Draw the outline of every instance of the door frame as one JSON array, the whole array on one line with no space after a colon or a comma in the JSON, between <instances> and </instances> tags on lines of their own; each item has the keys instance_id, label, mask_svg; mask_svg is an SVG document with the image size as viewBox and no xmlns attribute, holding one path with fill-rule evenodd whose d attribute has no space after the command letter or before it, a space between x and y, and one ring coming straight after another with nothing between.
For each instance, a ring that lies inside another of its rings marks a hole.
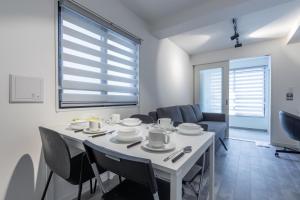
<instances>
[{"instance_id":1,"label":"door frame","mask_svg":"<svg viewBox=\"0 0 300 200\"><path fill-rule=\"evenodd\" d=\"M193 100L194 104L198 104L200 95L199 92L199 80L200 82L199 72L202 70L218 68L222 68L222 113L224 113L226 118L227 127L229 127L229 70L230 60L226 61L223 61L210 63L204 64L198 64L193 66L193 94ZM226 138L230 137L229 136L229 128L227 128L226 131Z\"/></svg>"}]
</instances>

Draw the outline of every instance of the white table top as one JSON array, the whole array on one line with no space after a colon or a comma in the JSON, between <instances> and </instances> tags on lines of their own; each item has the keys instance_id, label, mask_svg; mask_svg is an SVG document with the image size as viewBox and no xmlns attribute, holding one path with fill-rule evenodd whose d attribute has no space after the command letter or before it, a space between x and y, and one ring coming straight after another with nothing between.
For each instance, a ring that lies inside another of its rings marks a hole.
<instances>
[{"instance_id":1,"label":"white table top","mask_svg":"<svg viewBox=\"0 0 300 200\"><path fill-rule=\"evenodd\" d=\"M183 166L194 154L199 153L199 150L204 151L205 149L214 138L214 132L206 132L202 135L190 136L180 134L176 132L171 133L170 136L171 142L176 143L176 149L170 152L152 152L146 151L139 145L133 147L128 149L125 147L129 144L117 144L110 141L111 137L115 136L116 133L111 134L94 138L88 137L92 135L81 132L75 133L74 131L68 130L66 125L59 126L55 126L47 127L59 133L64 137L71 140L82 143L83 141L88 140L99 146L106 148L128 155L143 158L150 159L152 162L154 168L165 171L169 173L175 173L183 167ZM186 146L192 146L192 152L187 154L175 163L172 163L171 160L165 162L162 160L173 152L182 148ZM121 125L105 125L102 129L109 130L117 130L121 128ZM139 129L144 136L148 135L147 125L142 125L135 128Z\"/></svg>"}]
</instances>

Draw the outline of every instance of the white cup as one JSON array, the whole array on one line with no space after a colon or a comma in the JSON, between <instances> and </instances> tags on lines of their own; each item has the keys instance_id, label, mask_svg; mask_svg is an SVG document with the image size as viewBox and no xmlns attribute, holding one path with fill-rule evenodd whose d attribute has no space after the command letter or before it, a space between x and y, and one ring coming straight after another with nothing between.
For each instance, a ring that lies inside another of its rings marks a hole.
<instances>
[{"instance_id":1,"label":"white cup","mask_svg":"<svg viewBox=\"0 0 300 200\"><path fill-rule=\"evenodd\" d=\"M121 119L120 114L112 114L111 118L111 122L114 123L119 123L120 121L120 117Z\"/></svg>"},{"instance_id":2,"label":"white cup","mask_svg":"<svg viewBox=\"0 0 300 200\"><path fill-rule=\"evenodd\" d=\"M89 129L93 131L94 130L99 130L101 127L101 125L99 121L89 121Z\"/></svg>"},{"instance_id":3,"label":"white cup","mask_svg":"<svg viewBox=\"0 0 300 200\"><path fill-rule=\"evenodd\" d=\"M172 120L169 118L160 118L159 120L158 118L158 123L159 127L163 129L167 129L172 127Z\"/></svg>"},{"instance_id":4,"label":"white cup","mask_svg":"<svg viewBox=\"0 0 300 200\"><path fill-rule=\"evenodd\" d=\"M149 131L149 138L148 136L149 142L149 146L153 147L154 148L160 148L164 147L164 145L169 143L170 141L170 136L165 134L165 131L161 129L152 129L150 130Z\"/></svg>"}]
</instances>

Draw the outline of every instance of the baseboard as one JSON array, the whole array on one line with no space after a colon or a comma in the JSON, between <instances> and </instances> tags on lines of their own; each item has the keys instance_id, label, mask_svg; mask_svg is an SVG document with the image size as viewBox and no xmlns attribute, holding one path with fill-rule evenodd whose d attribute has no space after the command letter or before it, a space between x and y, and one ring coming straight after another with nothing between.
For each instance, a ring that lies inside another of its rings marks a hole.
<instances>
[{"instance_id":1,"label":"baseboard","mask_svg":"<svg viewBox=\"0 0 300 200\"><path fill-rule=\"evenodd\" d=\"M298 150L300 151L300 146L295 144L295 145L281 143L275 142L271 142L271 145L278 147L284 148L284 147L293 149Z\"/></svg>"},{"instance_id":2,"label":"baseboard","mask_svg":"<svg viewBox=\"0 0 300 200\"><path fill-rule=\"evenodd\" d=\"M266 131L267 133L267 130L265 129L249 128L243 127L230 126L229 128L242 129L248 130L259 131Z\"/></svg>"}]
</instances>

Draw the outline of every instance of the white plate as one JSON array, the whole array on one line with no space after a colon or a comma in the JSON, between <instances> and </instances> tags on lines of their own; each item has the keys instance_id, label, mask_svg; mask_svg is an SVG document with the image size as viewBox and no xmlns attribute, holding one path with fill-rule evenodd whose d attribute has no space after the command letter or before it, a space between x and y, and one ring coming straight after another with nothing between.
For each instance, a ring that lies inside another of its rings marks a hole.
<instances>
[{"instance_id":1,"label":"white plate","mask_svg":"<svg viewBox=\"0 0 300 200\"><path fill-rule=\"evenodd\" d=\"M188 130L179 128L178 131L178 133L185 135L202 135L204 133L202 129L196 130Z\"/></svg>"},{"instance_id":2,"label":"white plate","mask_svg":"<svg viewBox=\"0 0 300 200\"><path fill-rule=\"evenodd\" d=\"M169 144L164 145L164 147L160 148L154 148L148 145L149 141L147 140L142 143L142 148L143 148L150 151L158 152L162 152L174 150L176 147L175 143L170 142Z\"/></svg>"},{"instance_id":3,"label":"white plate","mask_svg":"<svg viewBox=\"0 0 300 200\"><path fill-rule=\"evenodd\" d=\"M89 134L95 134L105 132L105 130L97 129L99 130L90 130L89 128L85 128L83 131L84 133Z\"/></svg>"},{"instance_id":4,"label":"white plate","mask_svg":"<svg viewBox=\"0 0 300 200\"><path fill-rule=\"evenodd\" d=\"M192 123L183 123L179 125L180 130L181 129L192 130L198 130L203 128L200 126L200 125Z\"/></svg>"}]
</instances>

